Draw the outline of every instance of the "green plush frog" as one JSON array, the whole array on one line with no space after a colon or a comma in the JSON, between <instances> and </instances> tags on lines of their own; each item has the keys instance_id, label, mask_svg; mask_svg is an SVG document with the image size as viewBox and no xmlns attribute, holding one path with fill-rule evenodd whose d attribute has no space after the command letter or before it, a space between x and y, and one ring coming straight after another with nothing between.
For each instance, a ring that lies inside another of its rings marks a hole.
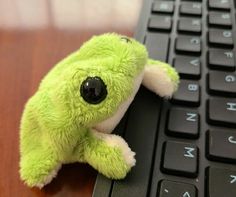
<instances>
[{"instance_id":1,"label":"green plush frog","mask_svg":"<svg viewBox=\"0 0 236 197\"><path fill-rule=\"evenodd\" d=\"M143 45L131 38L112 33L102 35L95 36L84 44L79 50L73 53L57 64L43 79L36 93L30 98L25 107L21 121L20 144L20 174L21 178L27 185L31 187L35 186L41 188L52 180L56 175L62 164L77 162L87 162L101 173L106 176L113 179L123 179L135 163L135 154L129 147L122 137L111 133L122 117L131 103L141 84L157 94L164 97L170 97L177 88L179 81L178 73L168 64L149 59L147 51Z\"/></svg>"}]
</instances>

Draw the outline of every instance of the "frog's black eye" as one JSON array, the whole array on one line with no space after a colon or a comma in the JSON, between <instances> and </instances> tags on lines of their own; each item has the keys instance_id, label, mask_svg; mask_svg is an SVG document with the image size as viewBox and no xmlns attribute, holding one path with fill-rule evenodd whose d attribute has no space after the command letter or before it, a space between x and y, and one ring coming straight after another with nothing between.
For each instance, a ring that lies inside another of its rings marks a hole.
<instances>
[{"instance_id":1,"label":"frog's black eye","mask_svg":"<svg viewBox=\"0 0 236 197\"><path fill-rule=\"evenodd\" d=\"M131 43L132 41L127 37L121 37L121 40L127 42L127 43Z\"/></svg>"},{"instance_id":2,"label":"frog's black eye","mask_svg":"<svg viewBox=\"0 0 236 197\"><path fill-rule=\"evenodd\" d=\"M97 104L101 102L105 99L107 95L107 91L106 86L102 79L100 77L94 76L96 77L87 77L86 80L83 81L80 88L80 93L84 100L89 103L92 104Z\"/></svg>"}]
</instances>

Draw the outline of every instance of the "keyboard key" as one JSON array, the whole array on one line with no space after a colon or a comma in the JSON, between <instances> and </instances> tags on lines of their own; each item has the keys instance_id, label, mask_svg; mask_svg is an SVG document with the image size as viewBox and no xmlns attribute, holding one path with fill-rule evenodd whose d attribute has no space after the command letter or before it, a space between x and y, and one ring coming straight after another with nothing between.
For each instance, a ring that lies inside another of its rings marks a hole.
<instances>
[{"instance_id":1,"label":"keyboard key","mask_svg":"<svg viewBox=\"0 0 236 197\"><path fill-rule=\"evenodd\" d=\"M200 89L199 85L196 81L184 80L180 80L180 82L178 90L173 96L172 101L174 103L185 105L195 106L199 106L200 104Z\"/></svg>"},{"instance_id":2,"label":"keyboard key","mask_svg":"<svg viewBox=\"0 0 236 197\"><path fill-rule=\"evenodd\" d=\"M194 185L190 184L183 183L179 182L164 180L160 182L159 197L197 197L197 193L196 188Z\"/></svg>"},{"instance_id":3,"label":"keyboard key","mask_svg":"<svg viewBox=\"0 0 236 197\"><path fill-rule=\"evenodd\" d=\"M235 126L236 124L236 99L224 98L212 98L208 100L208 122L212 124L218 125L222 125L228 127L231 125L231 126Z\"/></svg>"},{"instance_id":4,"label":"keyboard key","mask_svg":"<svg viewBox=\"0 0 236 197\"><path fill-rule=\"evenodd\" d=\"M177 56L174 60L174 66L177 71L179 74L181 78L198 79L200 78L201 70L201 63L200 59L196 57L182 56Z\"/></svg>"},{"instance_id":5,"label":"keyboard key","mask_svg":"<svg viewBox=\"0 0 236 197\"><path fill-rule=\"evenodd\" d=\"M164 34L152 33L147 33L145 41L145 44L147 48L149 55L150 58L157 59L161 61L166 62L167 58L168 47L169 43L169 36Z\"/></svg>"},{"instance_id":6,"label":"keyboard key","mask_svg":"<svg viewBox=\"0 0 236 197\"><path fill-rule=\"evenodd\" d=\"M172 108L169 113L169 116L167 130L167 134L170 135L178 137L187 138L197 138L199 134L199 121L200 123L199 115L197 112L197 111L180 108Z\"/></svg>"},{"instance_id":7,"label":"keyboard key","mask_svg":"<svg viewBox=\"0 0 236 197\"><path fill-rule=\"evenodd\" d=\"M201 41L200 37L186 36L180 36L176 38L175 48L177 52L183 52L200 53L201 51Z\"/></svg>"},{"instance_id":8,"label":"keyboard key","mask_svg":"<svg viewBox=\"0 0 236 197\"><path fill-rule=\"evenodd\" d=\"M180 11L181 14L194 15L202 15L202 7L201 3L191 2L181 2Z\"/></svg>"},{"instance_id":9,"label":"keyboard key","mask_svg":"<svg viewBox=\"0 0 236 197\"><path fill-rule=\"evenodd\" d=\"M188 177L195 177L197 176L198 168L198 148L193 144L183 143L181 142L169 141L164 144L163 163L162 168L163 172L168 173L166 174L171 174Z\"/></svg>"},{"instance_id":10,"label":"keyboard key","mask_svg":"<svg viewBox=\"0 0 236 197\"><path fill-rule=\"evenodd\" d=\"M211 49L209 50L208 59L209 67L212 69L227 70L234 71L235 69L235 61L234 52L230 50L215 49Z\"/></svg>"},{"instance_id":11,"label":"keyboard key","mask_svg":"<svg viewBox=\"0 0 236 197\"><path fill-rule=\"evenodd\" d=\"M207 132L207 158L209 158L211 160L226 162L234 163L235 165L236 161L236 133L235 131L217 130L212 130Z\"/></svg>"},{"instance_id":12,"label":"keyboard key","mask_svg":"<svg viewBox=\"0 0 236 197\"><path fill-rule=\"evenodd\" d=\"M232 36L232 34L233 36L232 31L228 30L212 29L210 29L209 32L208 36L209 38L209 44L211 44L219 46L228 47L232 48L234 45Z\"/></svg>"},{"instance_id":13,"label":"keyboard key","mask_svg":"<svg viewBox=\"0 0 236 197\"><path fill-rule=\"evenodd\" d=\"M214 26L222 26L226 28L227 26L227 28L231 28L232 26L232 21L230 12L209 12L208 19L209 25Z\"/></svg>"},{"instance_id":14,"label":"keyboard key","mask_svg":"<svg viewBox=\"0 0 236 197\"><path fill-rule=\"evenodd\" d=\"M225 96L236 96L236 74L231 72L225 72L215 71L211 71L208 76L209 92L213 94Z\"/></svg>"},{"instance_id":15,"label":"keyboard key","mask_svg":"<svg viewBox=\"0 0 236 197\"><path fill-rule=\"evenodd\" d=\"M160 13L173 13L174 9L174 2L170 1L156 1L158 2L154 2L152 6L152 12L155 13L155 12Z\"/></svg>"},{"instance_id":16,"label":"keyboard key","mask_svg":"<svg viewBox=\"0 0 236 197\"><path fill-rule=\"evenodd\" d=\"M209 5L209 8L217 9L221 9L230 10L231 5L230 4L230 0L209 0L208 3L209 1L208 7Z\"/></svg>"},{"instance_id":17,"label":"keyboard key","mask_svg":"<svg viewBox=\"0 0 236 197\"><path fill-rule=\"evenodd\" d=\"M164 16L160 15L158 16L152 17L149 19L148 28L151 30L159 30L170 31L172 27L172 21L171 17L168 16Z\"/></svg>"},{"instance_id":18,"label":"keyboard key","mask_svg":"<svg viewBox=\"0 0 236 197\"><path fill-rule=\"evenodd\" d=\"M188 32L201 33L202 28L201 21L200 19L188 18L180 18L180 20L178 22L178 31L183 32Z\"/></svg>"},{"instance_id":19,"label":"keyboard key","mask_svg":"<svg viewBox=\"0 0 236 197\"><path fill-rule=\"evenodd\" d=\"M207 192L208 192L207 196L212 197L235 197L236 195L236 171L230 169L226 169L220 168L210 167L209 169L208 167L207 182Z\"/></svg>"}]
</instances>

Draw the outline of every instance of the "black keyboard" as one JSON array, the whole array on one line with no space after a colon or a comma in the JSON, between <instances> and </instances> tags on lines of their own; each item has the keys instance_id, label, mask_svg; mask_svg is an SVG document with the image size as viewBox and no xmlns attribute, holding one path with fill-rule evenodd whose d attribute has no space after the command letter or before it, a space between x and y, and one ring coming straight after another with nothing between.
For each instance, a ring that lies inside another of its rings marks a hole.
<instances>
[{"instance_id":1,"label":"black keyboard","mask_svg":"<svg viewBox=\"0 0 236 197\"><path fill-rule=\"evenodd\" d=\"M139 41L144 43L148 49L151 58L167 62L175 67L181 76L180 87L171 100L163 100L143 87L139 91L127 113L115 131L118 135L122 135L136 154L137 163L125 179L120 181L113 181L98 174L94 190L93 197L176 197L236 197L236 75L235 71L236 61L235 55L236 35L235 17L236 11L236 2L232 0L174 0L144 0L140 18L135 37Z\"/></svg>"}]
</instances>

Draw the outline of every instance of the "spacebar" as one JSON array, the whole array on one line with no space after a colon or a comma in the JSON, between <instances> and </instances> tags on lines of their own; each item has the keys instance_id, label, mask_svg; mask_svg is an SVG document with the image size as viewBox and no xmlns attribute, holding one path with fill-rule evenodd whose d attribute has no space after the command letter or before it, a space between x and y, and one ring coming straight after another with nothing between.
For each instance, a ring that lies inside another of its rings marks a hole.
<instances>
[{"instance_id":1,"label":"spacebar","mask_svg":"<svg viewBox=\"0 0 236 197\"><path fill-rule=\"evenodd\" d=\"M157 96L146 89L142 87L138 93L131 107L127 123L125 138L132 150L136 152L136 166L132 168L130 172L124 180L114 182L111 194L112 197L146 197L148 193L151 170L152 170L152 162L153 154L158 122L160 110L160 100Z\"/></svg>"},{"instance_id":2,"label":"spacebar","mask_svg":"<svg viewBox=\"0 0 236 197\"><path fill-rule=\"evenodd\" d=\"M145 41L145 44L149 53L149 57L153 59L165 62L167 61L167 57L169 45L169 35L165 34L155 33L147 33Z\"/></svg>"}]
</instances>

